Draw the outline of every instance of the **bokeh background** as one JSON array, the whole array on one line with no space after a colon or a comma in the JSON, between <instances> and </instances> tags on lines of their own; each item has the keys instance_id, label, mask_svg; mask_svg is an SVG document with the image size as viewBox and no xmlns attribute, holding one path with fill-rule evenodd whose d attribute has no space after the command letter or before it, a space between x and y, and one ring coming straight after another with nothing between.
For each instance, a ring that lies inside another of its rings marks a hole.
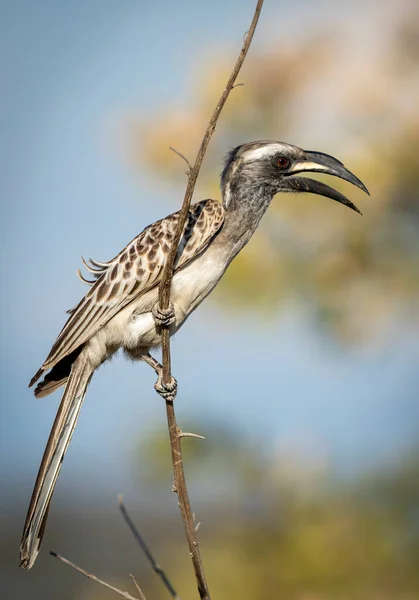
<instances>
[{"instance_id":1,"label":"bokeh background","mask_svg":"<svg viewBox=\"0 0 419 600\"><path fill-rule=\"evenodd\" d=\"M281 598L289 600L408 600L419 597L419 414L418 391L419 208L418 189L419 155L419 12L416 0L297 1L267 0L254 43L238 81L246 85L233 91L211 144L195 198L217 197L223 154L236 144L256 139L277 139L336 155L369 186L371 199L344 183L332 181L362 209L363 217L320 197L277 196L260 229L210 299L195 313L173 343L173 370L180 383L177 407L180 425L207 437L207 441L185 440L186 466L210 587L216 600ZM107 261L149 223L180 206L185 182L184 165L167 147L172 145L192 159L213 107L237 55L254 8L254 0L152 2L95 0L70 2L2 0L0 24L2 67L0 162L2 172L1 265L2 269L0 575L2 596L12 599L107 599L115 596L48 557L50 547L124 589L130 589L129 572L135 573L149 599L169 597L152 574L117 512L116 497L119 492L183 599L197 596L175 498L171 492L172 478L163 404L153 391L154 375L149 368L117 359L102 368L93 381L55 493L44 544L35 568L29 573L17 569L20 535L33 483L60 395L35 401L26 383L45 357L70 308L86 290L75 276L81 254Z\"/></svg>"}]
</instances>

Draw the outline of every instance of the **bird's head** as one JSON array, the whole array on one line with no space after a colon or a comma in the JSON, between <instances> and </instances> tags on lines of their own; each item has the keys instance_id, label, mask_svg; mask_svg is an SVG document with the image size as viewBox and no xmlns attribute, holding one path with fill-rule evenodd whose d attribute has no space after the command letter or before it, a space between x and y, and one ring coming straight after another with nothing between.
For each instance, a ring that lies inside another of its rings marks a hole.
<instances>
[{"instance_id":1,"label":"bird's head","mask_svg":"<svg viewBox=\"0 0 419 600\"><path fill-rule=\"evenodd\" d=\"M347 198L338 191L319 181L302 176L306 172L313 172L336 176L353 184L369 194L365 185L338 160L330 155L320 152L303 150L295 146L280 142L268 141L259 141L238 146L227 155L221 179L221 184L224 205L227 210L235 208L235 200L240 200L246 192L248 196L253 191L260 190L263 194L256 194L257 197L270 197L279 192L308 192L328 197L341 203L361 214L358 208Z\"/></svg>"}]
</instances>

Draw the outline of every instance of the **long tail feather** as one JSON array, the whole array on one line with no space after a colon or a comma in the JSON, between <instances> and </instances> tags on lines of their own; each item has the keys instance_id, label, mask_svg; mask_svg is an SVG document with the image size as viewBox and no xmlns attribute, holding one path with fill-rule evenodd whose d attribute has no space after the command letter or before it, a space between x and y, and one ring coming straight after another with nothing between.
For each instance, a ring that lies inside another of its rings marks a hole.
<instances>
[{"instance_id":1,"label":"long tail feather","mask_svg":"<svg viewBox=\"0 0 419 600\"><path fill-rule=\"evenodd\" d=\"M39 470L31 500L24 528L20 550L20 566L27 569L32 567L39 552L52 496L64 456L71 439L92 373L91 367L81 355L72 366L71 373L52 428Z\"/></svg>"}]
</instances>

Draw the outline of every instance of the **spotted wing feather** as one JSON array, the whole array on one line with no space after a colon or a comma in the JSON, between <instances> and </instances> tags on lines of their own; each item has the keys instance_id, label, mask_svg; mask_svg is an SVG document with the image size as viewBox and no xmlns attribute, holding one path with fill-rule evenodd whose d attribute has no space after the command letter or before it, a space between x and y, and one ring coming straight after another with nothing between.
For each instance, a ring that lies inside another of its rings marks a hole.
<instances>
[{"instance_id":1,"label":"spotted wing feather","mask_svg":"<svg viewBox=\"0 0 419 600\"><path fill-rule=\"evenodd\" d=\"M69 319L64 326L44 363L32 380L30 385L34 384L45 371L50 369L62 359L88 340L115 315L132 301L137 300L140 296L159 284L166 257L175 233L179 219L179 211L149 226L133 240L113 259L107 263L90 262L96 268L95 281L89 282L90 289L77 306L71 310ZM192 205L184 229L175 263L176 270L180 269L205 249L224 222L224 210L217 201L210 199Z\"/></svg>"}]
</instances>

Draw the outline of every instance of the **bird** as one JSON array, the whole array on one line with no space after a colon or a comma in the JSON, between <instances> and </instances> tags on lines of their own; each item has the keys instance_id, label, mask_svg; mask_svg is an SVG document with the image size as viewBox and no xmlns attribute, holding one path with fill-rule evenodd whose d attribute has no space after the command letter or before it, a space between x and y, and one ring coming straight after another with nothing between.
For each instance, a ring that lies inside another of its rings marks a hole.
<instances>
[{"instance_id":1,"label":"bird","mask_svg":"<svg viewBox=\"0 0 419 600\"><path fill-rule=\"evenodd\" d=\"M332 199L361 214L358 208L341 193L321 181L305 177L304 173L311 172L338 177L356 186L369 195L366 186L337 159L325 153L305 150L283 142L264 140L241 144L227 153L221 175L221 203L212 198L191 204L176 255L168 309L164 310L158 304L158 290L164 266L179 220L179 212L175 212L147 227L108 263L81 259L93 278L88 280L79 271L79 275L90 287L79 303L72 309L47 358L30 382L30 387L43 377L33 392L37 398L46 396L65 385L64 391L39 468L24 527L20 551L20 566L28 570L33 566L40 549L52 496L65 454L71 439L88 386L96 369L120 349L131 359L143 361L150 365L157 374L156 391L169 401L175 398L178 382L172 377L169 383L163 383L161 364L149 353L161 344L162 326L168 326L170 335L175 334L199 305L214 289L232 261L250 240L272 200L279 193L312 193Z\"/></svg>"}]
</instances>

